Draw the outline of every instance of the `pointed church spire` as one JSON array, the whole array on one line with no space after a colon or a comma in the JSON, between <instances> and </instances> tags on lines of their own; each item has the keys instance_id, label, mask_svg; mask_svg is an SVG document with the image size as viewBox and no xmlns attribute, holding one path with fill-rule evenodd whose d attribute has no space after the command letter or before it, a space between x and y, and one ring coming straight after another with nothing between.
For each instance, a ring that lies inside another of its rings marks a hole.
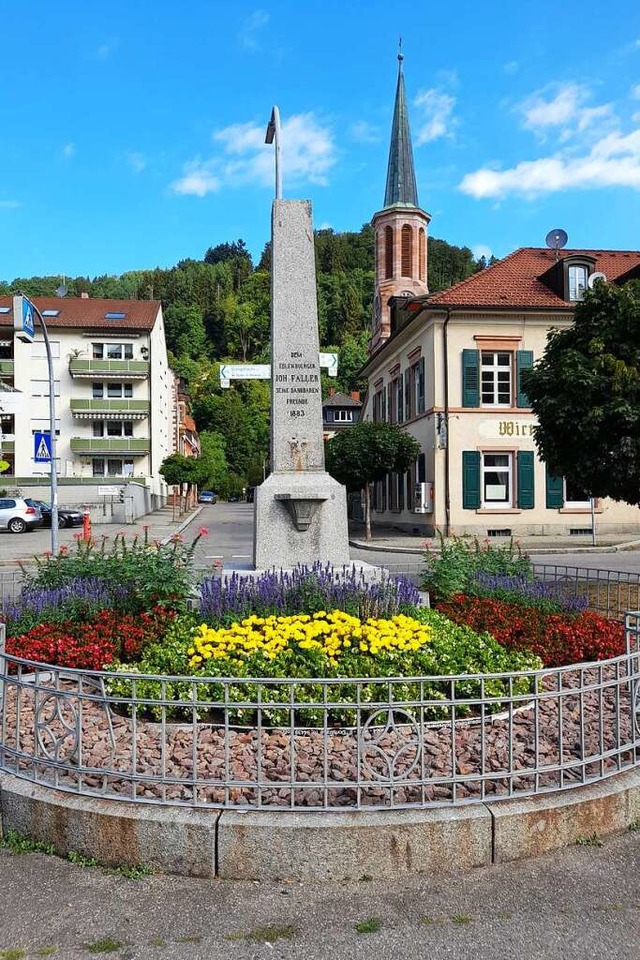
<instances>
[{"instance_id":1,"label":"pointed church spire","mask_svg":"<svg viewBox=\"0 0 640 960\"><path fill-rule=\"evenodd\" d=\"M405 89L402 62L404 57L401 51L401 41L398 56L398 76L386 184L384 209L395 205L418 207L418 200Z\"/></svg>"}]
</instances>

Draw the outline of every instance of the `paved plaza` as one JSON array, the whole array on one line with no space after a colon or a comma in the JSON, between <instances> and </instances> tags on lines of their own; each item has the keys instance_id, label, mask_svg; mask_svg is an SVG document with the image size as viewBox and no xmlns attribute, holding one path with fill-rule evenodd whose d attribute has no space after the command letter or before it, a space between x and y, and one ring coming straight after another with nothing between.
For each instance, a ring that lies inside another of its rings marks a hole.
<instances>
[{"instance_id":1,"label":"paved plaza","mask_svg":"<svg viewBox=\"0 0 640 960\"><path fill-rule=\"evenodd\" d=\"M14 855L0 850L0 885L4 894L0 924L0 956L36 958L45 947L56 947L55 958L72 960L94 956L100 943L118 945L110 955L125 960L323 960L416 960L450 958L457 960L575 960L637 960L640 933L640 833L630 832L607 840L603 846L580 845L531 861L480 869L466 875L443 878L412 877L389 884L367 876L341 884L256 883L211 881L158 875L131 880L39 853Z\"/></svg>"}]
</instances>

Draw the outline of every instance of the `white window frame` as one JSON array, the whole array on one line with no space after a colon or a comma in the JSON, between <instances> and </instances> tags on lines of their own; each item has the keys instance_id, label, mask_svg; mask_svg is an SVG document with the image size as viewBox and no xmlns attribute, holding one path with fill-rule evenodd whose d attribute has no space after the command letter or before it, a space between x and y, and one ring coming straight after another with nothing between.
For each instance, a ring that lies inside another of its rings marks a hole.
<instances>
[{"instance_id":1,"label":"white window frame","mask_svg":"<svg viewBox=\"0 0 640 960\"><path fill-rule=\"evenodd\" d=\"M92 359L112 359L116 360L129 359L133 359L133 343L109 343L92 342Z\"/></svg>"},{"instance_id":2,"label":"white window frame","mask_svg":"<svg viewBox=\"0 0 640 960\"><path fill-rule=\"evenodd\" d=\"M567 482L566 478L563 478L563 500L564 508L569 509L589 510L591 506L591 498L587 498L586 500L569 500L567 494Z\"/></svg>"},{"instance_id":3,"label":"white window frame","mask_svg":"<svg viewBox=\"0 0 640 960\"><path fill-rule=\"evenodd\" d=\"M568 276L569 300L573 302L577 302L582 300L588 285L588 268L583 264L573 264L568 266ZM583 282L580 284L580 277L582 277Z\"/></svg>"},{"instance_id":4,"label":"white window frame","mask_svg":"<svg viewBox=\"0 0 640 960\"><path fill-rule=\"evenodd\" d=\"M514 455L512 451L483 451L481 455L480 475L481 489L481 503L483 509L513 509L514 499ZM487 474L507 471L507 496L504 500L487 498L487 484L485 479ZM491 457L504 457L508 460L506 466L489 465L486 459Z\"/></svg>"},{"instance_id":5,"label":"white window frame","mask_svg":"<svg viewBox=\"0 0 640 960\"><path fill-rule=\"evenodd\" d=\"M353 410L334 410L334 422L353 422Z\"/></svg>"},{"instance_id":6,"label":"white window frame","mask_svg":"<svg viewBox=\"0 0 640 960\"><path fill-rule=\"evenodd\" d=\"M502 350L482 350L480 356L480 398L482 407L501 408L509 408L513 406L514 375L514 356L512 351ZM509 373L508 400L500 400L499 395L508 392L500 388L498 374L506 371ZM491 374L491 385L490 390L485 389L485 373ZM499 356L506 356L509 360L508 365L498 361ZM492 393L493 400L485 400L485 393ZM491 357L491 361L485 361L485 357Z\"/></svg>"},{"instance_id":7,"label":"white window frame","mask_svg":"<svg viewBox=\"0 0 640 960\"><path fill-rule=\"evenodd\" d=\"M44 340L34 340L32 344L32 350L31 355L33 359L47 359L46 346ZM60 341L50 341L51 355L53 359L60 359Z\"/></svg>"},{"instance_id":8,"label":"white window frame","mask_svg":"<svg viewBox=\"0 0 640 960\"><path fill-rule=\"evenodd\" d=\"M40 379L36 380L31 380L31 398L49 398L49 380ZM54 397L60 397L60 380L54 380Z\"/></svg>"}]
</instances>

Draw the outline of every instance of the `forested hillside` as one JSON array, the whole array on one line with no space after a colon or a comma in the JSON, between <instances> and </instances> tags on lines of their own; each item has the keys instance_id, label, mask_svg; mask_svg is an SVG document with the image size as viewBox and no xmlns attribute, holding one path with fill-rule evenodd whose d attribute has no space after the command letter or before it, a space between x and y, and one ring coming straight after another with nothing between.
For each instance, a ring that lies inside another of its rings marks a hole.
<instances>
[{"instance_id":1,"label":"forested hillside","mask_svg":"<svg viewBox=\"0 0 640 960\"><path fill-rule=\"evenodd\" d=\"M241 362L267 362L269 358L270 249L268 243L256 266L242 240L220 244L207 250L202 260L185 259L169 269L139 270L112 276L65 278L68 295L129 299L155 299L162 300L171 365L184 378L192 400L194 417L203 440L203 454L211 459L211 487L230 492L262 479L268 452L269 384L258 381L234 382L229 390L219 389L218 361L226 360ZM339 376L333 385L346 392L365 388L357 375L366 357L373 293L374 240L370 223L357 232L334 233L331 229L315 231L320 340L323 350L339 353ZM484 261L475 261L469 248L451 246L444 241L428 238L428 278L430 291L443 289L485 267ZM31 296L54 295L61 276L20 278L0 283L0 294L7 295L19 290Z\"/></svg>"}]
</instances>

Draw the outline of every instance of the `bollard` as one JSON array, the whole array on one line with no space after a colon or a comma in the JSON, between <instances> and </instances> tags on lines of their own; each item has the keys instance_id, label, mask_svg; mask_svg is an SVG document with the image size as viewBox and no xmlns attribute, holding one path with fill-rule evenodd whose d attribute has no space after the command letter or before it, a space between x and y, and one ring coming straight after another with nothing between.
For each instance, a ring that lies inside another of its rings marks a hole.
<instances>
[{"instance_id":1,"label":"bollard","mask_svg":"<svg viewBox=\"0 0 640 960\"><path fill-rule=\"evenodd\" d=\"M83 540L88 541L91 539L91 524L90 513L88 509L83 510Z\"/></svg>"}]
</instances>

